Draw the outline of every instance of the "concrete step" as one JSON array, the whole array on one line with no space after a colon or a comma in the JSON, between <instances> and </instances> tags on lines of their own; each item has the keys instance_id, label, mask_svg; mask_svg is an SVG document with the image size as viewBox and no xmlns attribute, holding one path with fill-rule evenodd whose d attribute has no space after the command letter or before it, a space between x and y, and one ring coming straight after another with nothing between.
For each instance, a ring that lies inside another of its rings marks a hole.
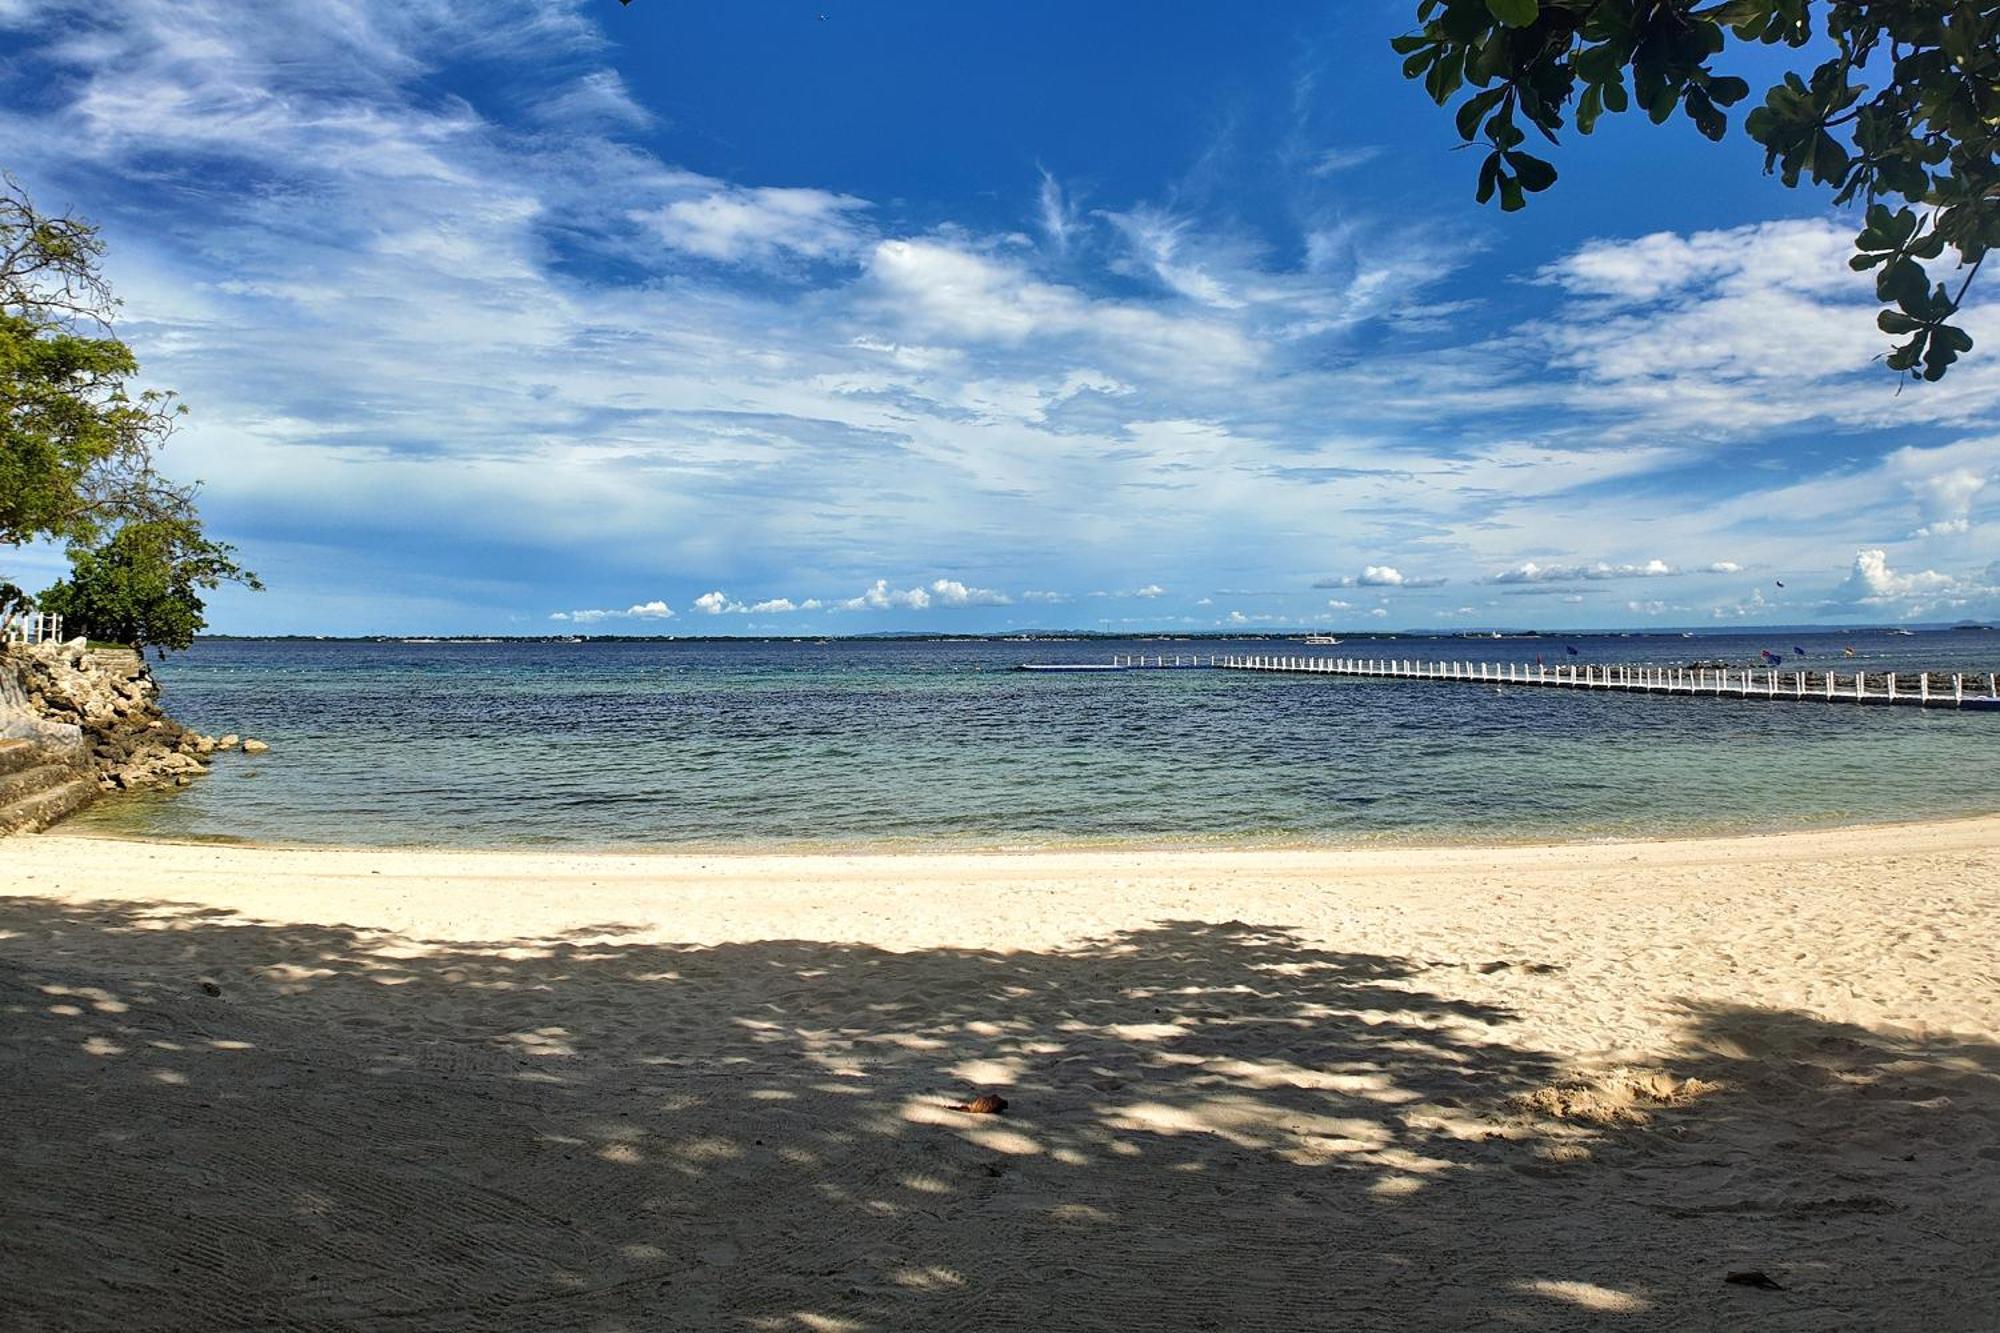
<instances>
[{"instance_id":1,"label":"concrete step","mask_svg":"<svg viewBox=\"0 0 2000 1333\"><path fill-rule=\"evenodd\" d=\"M0 739L0 775L38 766L45 761L39 747L32 742L21 739Z\"/></svg>"},{"instance_id":2,"label":"concrete step","mask_svg":"<svg viewBox=\"0 0 2000 1333\"><path fill-rule=\"evenodd\" d=\"M95 778L77 773L55 785L45 787L0 806L0 835L46 828L89 804L100 792Z\"/></svg>"},{"instance_id":3,"label":"concrete step","mask_svg":"<svg viewBox=\"0 0 2000 1333\"><path fill-rule=\"evenodd\" d=\"M19 769L12 772L0 772L0 806L40 791L57 786L80 773L76 768L60 763L44 763L35 767Z\"/></svg>"}]
</instances>

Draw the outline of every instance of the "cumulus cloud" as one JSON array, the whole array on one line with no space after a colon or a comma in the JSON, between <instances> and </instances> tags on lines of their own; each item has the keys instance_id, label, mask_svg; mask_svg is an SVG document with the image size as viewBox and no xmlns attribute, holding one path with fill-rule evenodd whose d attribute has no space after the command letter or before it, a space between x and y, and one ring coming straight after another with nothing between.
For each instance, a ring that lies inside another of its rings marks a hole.
<instances>
[{"instance_id":1,"label":"cumulus cloud","mask_svg":"<svg viewBox=\"0 0 2000 1333\"><path fill-rule=\"evenodd\" d=\"M711 591L694 598L693 609L704 614L716 615L731 611L740 611L744 609L740 603L731 603L722 591Z\"/></svg>"},{"instance_id":2,"label":"cumulus cloud","mask_svg":"<svg viewBox=\"0 0 2000 1333\"><path fill-rule=\"evenodd\" d=\"M1408 589L1420 589L1441 586L1448 581L1443 577L1421 577L1405 574L1396 567L1387 565L1366 565L1360 575L1342 576L1315 581L1313 587L1320 589L1366 587L1392 587Z\"/></svg>"},{"instance_id":3,"label":"cumulus cloud","mask_svg":"<svg viewBox=\"0 0 2000 1333\"><path fill-rule=\"evenodd\" d=\"M1836 588L1823 609L1832 611L1873 608L1890 610L1905 618L1965 605L1971 594L1979 590L1960 579L1933 569L1905 573L1891 569L1884 548L1859 549L1845 579Z\"/></svg>"},{"instance_id":4,"label":"cumulus cloud","mask_svg":"<svg viewBox=\"0 0 2000 1333\"><path fill-rule=\"evenodd\" d=\"M1906 478L1904 484L1926 522L1911 534L1915 539L1964 535L1971 530L1971 514L1974 504L2000 471L1992 466L1961 465L1946 467ZM1892 469L1909 456L1910 451L1900 451L1889 460Z\"/></svg>"},{"instance_id":5,"label":"cumulus cloud","mask_svg":"<svg viewBox=\"0 0 2000 1333\"><path fill-rule=\"evenodd\" d=\"M860 595L840 603L841 609L852 611L905 609L910 610L925 610L933 607L1008 606L1013 600L1002 592L969 586L957 580L938 578L927 587L919 586L901 590L892 588L885 579L878 579Z\"/></svg>"},{"instance_id":6,"label":"cumulus cloud","mask_svg":"<svg viewBox=\"0 0 2000 1333\"><path fill-rule=\"evenodd\" d=\"M654 600L648 602L635 604L623 610L607 609L586 609L551 613L549 619L577 624L591 624L613 619L659 620L672 619L676 614L664 600Z\"/></svg>"},{"instance_id":7,"label":"cumulus cloud","mask_svg":"<svg viewBox=\"0 0 2000 1333\"><path fill-rule=\"evenodd\" d=\"M1487 576L1482 582L1500 584L1558 583L1675 576L1683 572L1661 560L1654 559L1641 564L1612 564L1601 562L1590 564L1542 564L1532 561Z\"/></svg>"},{"instance_id":8,"label":"cumulus cloud","mask_svg":"<svg viewBox=\"0 0 2000 1333\"><path fill-rule=\"evenodd\" d=\"M1012 599L1004 593L984 588L970 587L960 581L940 578L930 584L930 592L936 605L950 607L1009 605Z\"/></svg>"},{"instance_id":9,"label":"cumulus cloud","mask_svg":"<svg viewBox=\"0 0 2000 1333\"><path fill-rule=\"evenodd\" d=\"M821 609L822 603L816 599L797 601L784 597L772 598L748 604L733 600L719 589L700 595L692 601L694 611L710 615L737 614L783 614Z\"/></svg>"}]
</instances>

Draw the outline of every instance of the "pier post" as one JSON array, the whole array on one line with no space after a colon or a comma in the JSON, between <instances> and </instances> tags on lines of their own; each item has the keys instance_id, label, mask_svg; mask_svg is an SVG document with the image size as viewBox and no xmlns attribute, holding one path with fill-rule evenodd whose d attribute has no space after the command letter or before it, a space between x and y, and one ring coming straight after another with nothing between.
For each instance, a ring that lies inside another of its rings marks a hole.
<instances>
[{"instance_id":1,"label":"pier post","mask_svg":"<svg viewBox=\"0 0 2000 1333\"><path fill-rule=\"evenodd\" d=\"M1963 706L1963 674L1955 674L1953 678L1954 688L1954 701L1956 706Z\"/></svg>"},{"instance_id":2,"label":"pier post","mask_svg":"<svg viewBox=\"0 0 2000 1333\"><path fill-rule=\"evenodd\" d=\"M1887 697L1890 703L1895 702L1897 695L1897 677L1900 672L1891 672L1887 678Z\"/></svg>"},{"instance_id":3,"label":"pier post","mask_svg":"<svg viewBox=\"0 0 2000 1333\"><path fill-rule=\"evenodd\" d=\"M1928 706L1929 700L1929 671L1925 670L1920 673L1920 685L1919 696L1920 706Z\"/></svg>"}]
</instances>

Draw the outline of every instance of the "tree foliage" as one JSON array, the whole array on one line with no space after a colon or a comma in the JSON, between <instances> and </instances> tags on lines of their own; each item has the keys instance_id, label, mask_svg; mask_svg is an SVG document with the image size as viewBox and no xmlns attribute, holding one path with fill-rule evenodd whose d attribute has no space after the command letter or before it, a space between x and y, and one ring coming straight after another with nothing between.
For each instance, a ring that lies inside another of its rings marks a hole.
<instances>
[{"instance_id":1,"label":"tree foliage","mask_svg":"<svg viewBox=\"0 0 2000 1333\"><path fill-rule=\"evenodd\" d=\"M1881 329L1900 340L1886 360L1897 372L1934 382L1973 344L1954 322L1981 262L2000 237L2000 0L1420 0L1417 30L1394 41L1405 70L1441 107L1466 92L1455 113L1460 137L1486 142L1475 197L1512 212L1557 181L1555 165L1522 149L1530 129L1552 144L1569 123L1590 134L1602 116L1637 108L1658 124L1682 113L1711 141L1725 137L1729 110L1751 96L1749 83L1714 67L1731 40L1800 49L1821 38L1830 56L1810 71L1787 73L1744 118L1744 130L1765 149L1766 167L1791 188L1807 180L1830 191L1835 203L1865 208L1852 268L1875 272ZM1955 291L1926 268L1950 249L1958 263Z\"/></svg>"},{"instance_id":2,"label":"tree foliage","mask_svg":"<svg viewBox=\"0 0 2000 1333\"><path fill-rule=\"evenodd\" d=\"M134 579L133 605L157 606L156 620L142 616L132 624L157 626L142 641L163 646L183 646L168 606L193 607L193 623L199 628L201 604L191 591L227 580L259 585L231 559L229 548L206 541L195 505L196 487L170 481L157 471L156 460L183 409L170 393L131 387L139 366L131 349L110 331L115 300L99 266L104 246L95 228L77 218L41 214L12 177L0 177L0 547L42 539L66 543L75 559L90 563L99 606L111 606L103 581L115 575Z\"/></svg>"},{"instance_id":3,"label":"tree foliage","mask_svg":"<svg viewBox=\"0 0 2000 1333\"><path fill-rule=\"evenodd\" d=\"M171 395L155 390L133 392L127 385L139 368L130 347L110 334L108 320L116 306L98 265L103 246L93 227L72 218L43 216L10 178L0 188L0 543L15 545L34 539L89 540L107 526L126 519L192 518L194 488L172 484L158 474L154 461L180 410Z\"/></svg>"},{"instance_id":4,"label":"tree foliage","mask_svg":"<svg viewBox=\"0 0 2000 1333\"><path fill-rule=\"evenodd\" d=\"M205 605L199 590L216 588L226 581L262 588L255 575L237 564L232 546L207 540L196 525L170 520L127 522L98 546L71 548L71 576L43 592L37 600L41 610L62 615L67 630L97 639L130 644L139 649L184 650L205 625Z\"/></svg>"}]
</instances>

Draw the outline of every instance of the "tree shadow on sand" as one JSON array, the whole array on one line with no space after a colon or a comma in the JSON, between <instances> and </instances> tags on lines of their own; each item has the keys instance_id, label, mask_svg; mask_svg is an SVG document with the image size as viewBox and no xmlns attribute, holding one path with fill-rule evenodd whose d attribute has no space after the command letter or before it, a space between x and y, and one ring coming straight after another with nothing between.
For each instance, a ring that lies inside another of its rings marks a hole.
<instances>
[{"instance_id":1,"label":"tree shadow on sand","mask_svg":"<svg viewBox=\"0 0 2000 1333\"><path fill-rule=\"evenodd\" d=\"M22 1328L609 1329L1631 1327L1973 1327L1962 1282L1981 1281L1995 1231L1989 1204L1970 1245L1925 1241L1900 1181L1920 1170L1949 1198L1994 1172L1997 1051L1982 1043L1937 1047L1766 1011L1689 1008L1686 1041L1663 1064L1719 1085L1682 1109L1600 1091L1582 1119L1528 1115L1522 1097L1567 1086L1556 1060L1508 1039L1508 1011L1449 997L1450 969L1308 946L1283 927L1185 920L1052 952L910 951L796 940L699 947L640 943L615 922L549 940L431 944L359 929L262 922L188 905L0 899L6 1192L0 1214ZM946 1104L987 1087L1011 1100L1005 1116L966 1116ZM1782 1293L1724 1285L1733 1266L1783 1274ZM1928 1254L1930 1283L1894 1284L1898 1261ZM1869 1135L1834 1134L1841 1110L1871 1117Z\"/></svg>"}]
</instances>

